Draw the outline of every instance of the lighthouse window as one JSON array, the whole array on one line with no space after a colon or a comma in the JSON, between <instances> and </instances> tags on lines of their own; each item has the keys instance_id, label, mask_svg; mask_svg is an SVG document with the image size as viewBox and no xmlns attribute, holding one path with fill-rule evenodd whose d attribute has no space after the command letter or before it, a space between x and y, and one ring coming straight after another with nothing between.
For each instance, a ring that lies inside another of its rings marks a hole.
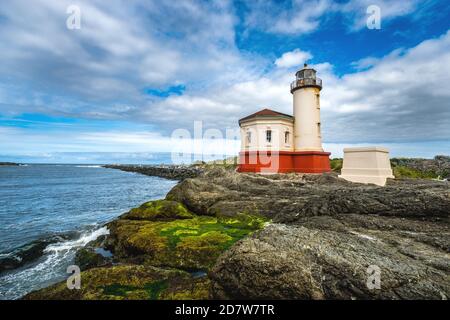
<instances>
[{"instance_id":1,"label":"lighthouse window","mask_svg":"<svg viewBox=\"0 0 450 320\"><path fill-rule=\"evenodd\" d=\"M285 133L285 144L289 144L290 134L287 130Z\"/></svg>"},{"instance_id":2,"label":"lighthouse window","mask_svg":"<svg viewBox=\"0 0 450 320\"><path fill-rule=\"evenodd\" d=\"M269 144L272 140L272 132L271 130L267 130L266 133L266 140Z\"/></svg>"},{"instance_id":3,"label":"lighthouse window","mask_svg":"<svg viewBox=\"0 0 450 320\"><path fill-rule=\"evenodd\" d=\"M251 140L252 136L251 137L251 132L247 132L247 143L250 144L251 144Z\"/></svg>"}]
</instances>

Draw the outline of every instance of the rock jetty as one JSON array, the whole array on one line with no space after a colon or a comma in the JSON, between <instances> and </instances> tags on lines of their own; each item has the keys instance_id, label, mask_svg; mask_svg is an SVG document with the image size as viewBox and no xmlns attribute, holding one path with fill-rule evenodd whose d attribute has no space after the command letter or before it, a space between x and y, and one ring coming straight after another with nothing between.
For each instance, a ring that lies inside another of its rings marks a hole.
<instances>
[{"instance_id":1,"label":"rock jetty","mask_svg":"<svg viewBox=\"0 0 450 320\"><path fill-rule=\"evenodd\" d=\"M194 166L178 165L105 165L104 168L116 169L128 172L133 172L142 174L150 176L155 176L173 180L183 180L187 178L192 178L196 177L204 171L199 167Z\"/></svg>"}]
</instances>

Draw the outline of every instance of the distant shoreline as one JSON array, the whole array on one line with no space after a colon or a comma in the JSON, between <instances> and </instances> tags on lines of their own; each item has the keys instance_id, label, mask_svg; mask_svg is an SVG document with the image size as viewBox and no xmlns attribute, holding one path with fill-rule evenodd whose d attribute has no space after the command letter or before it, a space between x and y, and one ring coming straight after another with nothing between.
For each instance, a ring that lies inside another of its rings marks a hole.
<instances>
[{"instance_id":1,"label":"distant shoreline","mask_svg":"<svg viewBox=\"0 0 450 320\"><path fill-rule=\"evenodd\" d=\"M10 162L0 162L0 166L20 166L21 164Z\"/></svg>"}]
</instances>

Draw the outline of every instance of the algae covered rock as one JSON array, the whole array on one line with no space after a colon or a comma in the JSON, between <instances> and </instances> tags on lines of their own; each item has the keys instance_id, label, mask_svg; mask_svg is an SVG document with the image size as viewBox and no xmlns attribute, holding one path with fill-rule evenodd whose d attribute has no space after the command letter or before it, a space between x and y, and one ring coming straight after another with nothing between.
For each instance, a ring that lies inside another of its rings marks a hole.
<instances>
[{"instance_id":1,"label":"algae covered rock","mask_svg":"<svg viewBox=\"0 0 450 320\"><path fill-rule=\"evenodd\" d=\"M81 270L86 270L91 268L103 266L107 265L111 263L111 259L106 257L100 253L96 252L95 248L85 247L78 250L75 256L75 264L80 267Z\"/></svg>"},{"instance_id":2,"label":"algae covered rock","mask_svg":"<svg viewBox=\"0 0 450 320\"><path fill-rule=\"evenodd\" d=\"M167 300L172 299L183 300L204 299L208 299L209 281L207 277L195 277L186 272L175 270L168 270L151 267L147 267L135 265L122 265L113 267L92 269L81 273L81 286L80 290L74 289L70 291L67 287L66 282L62 282L47 288L27 294L23 299L30 300L150 300L163 299Z\"/></svg>"},{"instance_id":3,"label":"algae covered rock","mask_svg":"<svg viewBox=\"0 0 450 320\"><path fill-rule=\"evenodd\" d=\"M175 201L163 200L155 200L157 201L152 201L142 204L140 207L132 209L130 212L120 217L123 219L136 220L148 220L153 221L164 220L187 219L194 217L186 208L185 206L180 203Z\"/></svg>"},{"instance_id":4,"label":"algae covered rock","mask_svg":"<svg viewBox=\"0 0 450 320\"><path fill-rule=\"evenodd\" d=\"M189 219L181 219L166 221L133 220L127 219L127 215L109 224L110 236L113 240L112 250L117 260L135 263L143 263L147 265L169 267L193 270L207 270L214 264L219 255L240 239L250 233L263 227L266 220L260 217L241 214L231 218L221 218L206 216L193 216Z\"/></svg>"}]
</instances>

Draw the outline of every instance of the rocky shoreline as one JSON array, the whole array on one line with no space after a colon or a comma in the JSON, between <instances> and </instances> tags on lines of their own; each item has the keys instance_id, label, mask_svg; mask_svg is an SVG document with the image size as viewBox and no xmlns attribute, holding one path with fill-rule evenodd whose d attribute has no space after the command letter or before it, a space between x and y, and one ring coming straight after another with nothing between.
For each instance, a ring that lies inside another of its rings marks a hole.
<instances>
[{"instance_id":1,"label":"rocky shoreline","mask_svg":"<svg viewBox=\"0 0 450 320\"><path fill-rule=\"evenodd\" d=\"M336 173L317 175L286 174L265 176L237 173L231 168L219 167L197 169L195 176L175 174L181 181L168 194L166 199L145 203L108 224L110 235L98 239L77 253L77 262L82 268L82 290L68 290L64 282L27 295L25 299L287 299L447 299L450 295L450 224L450 188L448 182L418 179L390 179L385 187L352 183L338 178ZM368 288L368 267L375 267L380 269L381 289ZM149 174L154 169L138 167ZM175 172L156 169L160 172Z\"/></svg>"}]
</instances>

